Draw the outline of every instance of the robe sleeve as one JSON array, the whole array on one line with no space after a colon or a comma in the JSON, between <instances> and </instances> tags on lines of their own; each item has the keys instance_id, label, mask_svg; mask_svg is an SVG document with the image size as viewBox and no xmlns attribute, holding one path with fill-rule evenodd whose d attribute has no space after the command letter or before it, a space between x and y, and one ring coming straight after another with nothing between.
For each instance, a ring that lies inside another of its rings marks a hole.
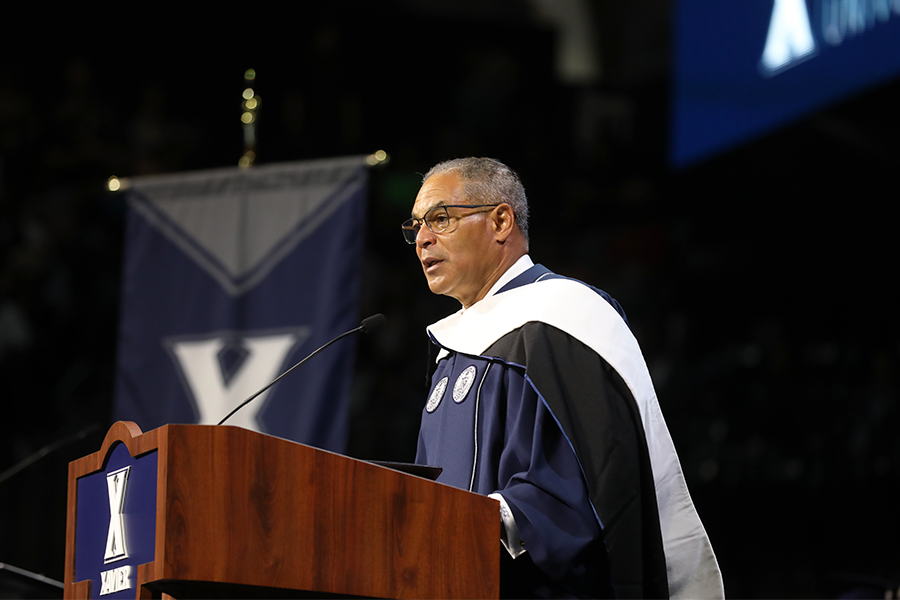
<instances>
[{"instance_id":1,"label":"robe sleeve","mask_svg":"<svg viewBox=\"0 0 900 600\"><path fill-rule=\"evenodd\" d=\"M536 424L546 423L551 419L557 426L554 434L566 440L586 483L592 509L602 533L601 567L614 584L616 597L655 598L668 597L666 557L663 548L652 468L637 403L617 372L602 358L580 341L557 329L541 323L530 323L502 338L488 350L488 355L504 356L511 364L527 364L525 381L540 398L536 410ZM526 530L516 514L516 519L531 553Z\"/></svg>"},{"instance_id":2,"label":"robe sleeve","mask_svg":"<svg viewBox=\"0 0 900 600\"><path fill-rule=\"evenodd\" d=\"M602 543L600 527L591 505L580 465L572 448L552 414L531 384L518 369L508 368L506 374L506 419L503 448L499 450L498 493L503 496L512 512L521 537L532 561L549 576L563 584L568 581L576 589L581 588L584 579L596 578L587 571L596 569Z\"/></svg>"}]
</instances>

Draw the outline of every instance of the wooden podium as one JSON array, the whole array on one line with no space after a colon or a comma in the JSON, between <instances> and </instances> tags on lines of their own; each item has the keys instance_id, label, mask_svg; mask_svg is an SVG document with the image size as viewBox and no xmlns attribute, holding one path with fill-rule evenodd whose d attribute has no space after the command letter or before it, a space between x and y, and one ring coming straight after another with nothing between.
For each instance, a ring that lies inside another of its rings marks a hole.
<instances>
[{"instance_id":1,"label":"wooden podium","mask_svg":"<svg viewBox=\"0 0 900 600\"><path fill-rule=\"evenodd\" d=\"M144 433L132 422L116 422L107 433L99 451L69 464L65 598L152 598L167 594L177 598L268 597L497 598L499 594L499 507L495 500L418 477L297 443L230 426L168 425Z\"/></svg>"}]
</instances>

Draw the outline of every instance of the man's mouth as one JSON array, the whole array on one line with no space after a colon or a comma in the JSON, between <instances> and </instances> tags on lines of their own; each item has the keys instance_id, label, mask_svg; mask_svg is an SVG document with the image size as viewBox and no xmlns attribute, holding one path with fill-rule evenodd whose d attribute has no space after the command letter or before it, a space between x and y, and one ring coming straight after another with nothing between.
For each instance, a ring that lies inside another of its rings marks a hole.
<instances>
[{"instance_id":1,"label":"man's mouth","mask_svg":"<svg viewBox=\"0 0 900 600\"><path fill-rule=\"evenodd\" d=\"M444 262L440 259L434 258L425 258L422 262L425 272L428 272L434 268L442 262Z\"/></svg>"}]
</instances>

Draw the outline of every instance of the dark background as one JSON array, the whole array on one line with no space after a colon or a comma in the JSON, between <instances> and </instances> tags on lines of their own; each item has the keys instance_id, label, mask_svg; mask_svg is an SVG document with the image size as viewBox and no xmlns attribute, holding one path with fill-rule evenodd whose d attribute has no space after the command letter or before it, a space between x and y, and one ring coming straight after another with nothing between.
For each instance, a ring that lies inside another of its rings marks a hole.
<instances>
[{"instance_id":1,"label":"dark background","mask_svg":"<svg viewBox=\"0 0 900 600\"><path fill-rule=\"evenodd\" d=\"M398 225L408 214L423 173L436 161L469 154L498 157L521 173L532 204L532 257L552 269L602 287L622 303L642 346L691 490L719 559L728 597L879 597L900 585L900 518L896 509L900 460L897 369L900 350L896 313L895 181L900 171L900 81L885 83L690 168L676 171L667 166L670 4L664 0L589 1L599 73L574 81L557 67L560 32L530 1L304 4L283 9L257 5L205 13L163 10L70 15L29 13L7 20L0 80L0 387L6 416L0 420L0 472L92 424L95 429L0 483L0 561L63 580L66 463L97 449L110 420L124 217L124 197L105 191L107 177L166 173L235 165L243 150L240 101L245 68L255 68L262 104L258 126L259 164L387 150L392 160L372 172L360 317L383 311L388 327L359 343L348 454L364 458L412 461L426 373L425 325L457 308L455 301L428 293L413 251L402 242ZM9 572L0 574L0 598L31 593Z\"/></svg>"}]
</instances>

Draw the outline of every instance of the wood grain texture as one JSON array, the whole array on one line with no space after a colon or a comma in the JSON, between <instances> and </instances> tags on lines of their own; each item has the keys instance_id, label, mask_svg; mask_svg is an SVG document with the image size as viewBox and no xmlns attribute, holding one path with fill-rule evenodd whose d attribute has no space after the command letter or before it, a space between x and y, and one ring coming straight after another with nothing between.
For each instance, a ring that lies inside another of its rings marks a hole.
<instances>
[{"instance_id":1,"label":"wood grain texture","mask_svg":"<svg viewBox=\"0 0 900 600\"><path fill-rule=\"evenodd\" d=\"M70 465L66 595L74 569L74 478L101 469L107 452L120 436L133 455L158 448L157 530L155 562L138 567L138 587L157 593L185 590L184 584L193 583L193 594L205 581L244 587L238 589L294 590L323 595L331 594L391 598L497 598L499 593L498 507L496 501L417 477L296 443L234 427L168 425L142 435L127 425L116 423L98 452Z\"/></svg>"}]
</instances>

